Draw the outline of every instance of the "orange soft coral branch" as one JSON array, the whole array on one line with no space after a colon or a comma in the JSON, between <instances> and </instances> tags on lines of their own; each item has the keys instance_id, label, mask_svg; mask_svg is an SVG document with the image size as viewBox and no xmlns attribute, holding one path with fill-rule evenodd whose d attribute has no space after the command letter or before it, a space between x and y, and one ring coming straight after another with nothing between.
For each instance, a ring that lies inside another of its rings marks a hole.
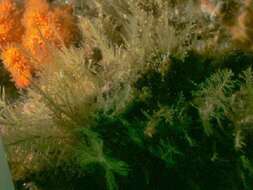
<instances>
[{"instance_id":1,"label":"orange soft coral branch","mask_svg":"<svg viewBox=\"0 0 253 190\"><path fill-rule=\"evenodd\" d=\"M12 0L2 0L0 3L0 44L1 48L2 48L8 44L11 43L15 42L16 43L20 42L24 31L24 29L21 23L21 21L20 19L22 16L23 9L20 7L18 7L16 3Z\"/></svg>"},{"instance_id":2,"label":"orange soft coral branch","mask_svg":"<svg viewBox=\"0 0 253 190\"><path fill-rule=\"evenodd\" d=\"M27 0L25 4L25 11L23 19L23 24L25 27L25 34L22 41L25 48L27 48L33 55L34 56L40 56L36 58L46 56L41 54L46 52L46 42L51 43L53 43L52 42L54 38L54 32L50 27L50 19L48 15L50 10L49 11L49 6L46 0Z\"/></svg>"},{"instance_id":3,"label":"orange soft coral branch","mask_svg":"<svg viewBox=\"0 0 253 190\"><path fill-rule=\"evenodd\" d=\"M65 46L67 46L67 47L74 44L80 40L80 32L79 28L77 24L77 19L73 14L73 9L71 5L66 5L62 6L58 6L53 8L51 14L52 21L53 23L52 24L55 30L57 36L61 39Z\"/></svg>"},{"instance_id":4,"label":"orange soft coral branch","mask_svg":"<svg viewBox=\"0 0 253 190\"><path fill-rule=\"evenodd\" d=\"M12 77L15 82L16 86L19 88L23 88L27 87L30 83L32 78L32 68L30 64L30 60L29 59L20 48L14 47L10 47L3 50L1 58L4 60L3 62L6 69L10 72Z\"/></svg>"},{"instance_id":5,"label":"orange soft coral branch","mask_svg":"<svg viewBox=\"0 0 253 190\"><path fill-rule=\"evenodd\" d=\"M35 65L31 63L29 59L20 48L12 47L7 47L8 44L17 43L27 51L40 63L46 63L50 62L50 58L52 55L48 45L52 45L59 48L72 45L79 39L80 35L79 29L77 25L77 20L73 13L71 5L57 6L52 7L46 0L26 0L24 3L24 8L17 6L14 0L3 0L0 4L0 47L2 47L2 59L6 68L11 74L12 77L15 82L17 87L24 88L30 84L34 70L40 69L40 64Z\"/></svg>"},{"instance_id":6,"label":"orange soft coral branch","mask_svg":"<svg viewBox=\"0 0 253 190\"><path fill-rule=\"evenodd\" d=\"M74 43L78 35L78 31L77 22L75 18L72 14L72 8L66 4L66 6L50 7L45 0L26 0L26 7L23 22L26 29L26 32L24 36L23 41L24 46L28 48L34 55L38 55L38 51L41 55L41 50L45 50L46 46L46 42L59 48L64 45L68 46Z\"/></svg>"}]
</instances>

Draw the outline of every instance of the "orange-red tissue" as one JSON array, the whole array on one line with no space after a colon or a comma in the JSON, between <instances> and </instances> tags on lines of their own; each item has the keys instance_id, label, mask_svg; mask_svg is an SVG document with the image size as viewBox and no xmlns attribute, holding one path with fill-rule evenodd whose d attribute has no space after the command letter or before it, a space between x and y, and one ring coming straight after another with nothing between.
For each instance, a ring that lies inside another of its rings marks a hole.
<instances>
[{"instance_id":1,"label":"orange-red tissue","mask_svg":"<svg viewBox=\"0 0 253 190\"><path fill-rule=\"evenodd\" d=\"M23 38L23 45L33 53L35 57L46 56L42 54L41 56L42 52L47 53L47 45L52 45L60 48L63 46L67 46L72 45L74 41L78 31L75 17L73 16L71 7L67 5L65 6L50 7L46 0L27 0L25 6L25 11L23 19L23 23L26 29L25 34Z\"/></svg>"},{"instance_id":2,"label":"orange-red tissue","mask_svg":"<svg viewBox=\"0 0 253 190\"><path fill-rule=\"evenodd\" d=\"M4 65L6 69L10 72L13 80L14 80L17 87L18 88L25 88L30 84L32 77L32 68L30 64L30 60L29 59L20 48L16 47L8 47L2 51L2 55L1 57L4 61Z\"/></svg>"},{"instance_id":3,"label":"orange-red tissue","mask_svg":"<svg viewBox=\"0 0 253 190\"><path fill-rule=\"evenodd\" d=\"M18 6L15 0L2 0L0 3L0 50L2 54L1 58L6 68L10 73L18 88L24 88L28 86L31 81L34 70L39 70L41 64L49 64L52 54L49 47L61 48L64 46L68 47L75 44L80 35L77 23L77 18L73 15L73 11L71 5L55 5L53 6L46 1L48 0L25 0L21 6ZM13 48L16 43L20 46L33 57L36 62L31 63L25 54L19 48Z\"/></svg>"},{"instance_id":4,"label":"orange-red tissue","mask_svg":"<svg viewBox=\"0 0 253 190\"><path fill-rule=\"evenodd\" d=\"M20 42L23 34L24 29L21 23L20 17L21 19L23 11L13 0L2 0L0 3L0 48L4 47L10 43L16 43Z\"/></svg>"}]
</instances>

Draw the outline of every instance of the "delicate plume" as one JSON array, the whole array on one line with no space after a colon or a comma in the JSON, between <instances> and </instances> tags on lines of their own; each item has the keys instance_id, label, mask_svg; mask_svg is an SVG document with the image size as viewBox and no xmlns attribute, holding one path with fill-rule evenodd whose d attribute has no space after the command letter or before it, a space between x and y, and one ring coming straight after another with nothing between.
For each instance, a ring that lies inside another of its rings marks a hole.
<instances>
[{"instance_id":1,"label":"delicate plume","mask_svg":"<svg viewBox=\"0 0 253 190\"><path fill-rule=\"evenodd\" d=\"M23 34L23 27L20 19L22 16L23 9L20 7L18 7L16 3L12 0L2 0L0 3L0 47L2 48L11 43L16 42L14 43L20 42Z\"/></svg>"},{"instance_id":2,"label":"delicate plume","mask_svg":"<svg viewBox=\"0 0 253 190\"><path fill-rule=\"evenodd\" d=\"M3 62L5 67L10 73L12 77L12 78L15 82L16 86L19 88L24 88L28 86L30 84L32 76L31 71L32 70L31 67L29 59L22 51L22 50L16 47L10 47L3 50L2 55Z\"/></svg>"},{"instance_id":3,"label":"delicate plume","mask_svg":"<svg viewBox=\"0 0 253 190\"><path fill-rule=\"evenodd\" d=\"M34 56L38 55L42 52L45 52L46 46L46 42L51 41L53 41L54 35L54 33L50 25L50 19L48 15L49 11L49 6L46 0L27 0L25 4L25 11L23 19L23 24L25 27L25 34L23 38L23 43L24 47L28 49Z\"/></svg>"},{"instance_id":4,"label":"delicate plume","mask_svg":"<svg viewBox=\"0 0 253 190\"><path fill-rule=\"evenodd\" d=\"M23 23L25 27L25 34L23 38L23 44L25 48L26 48L43 63L44 62L43 57L49 56L47 45L52 45L60 48L65 45L68 46L74 43L75 40L78 35L78 31L77 22L75 18L72 14L72 7L67 5L65 6L50 7L46 0L27 0L25 6L25 11L23 19Z\"/></svg>"}]
</instances>

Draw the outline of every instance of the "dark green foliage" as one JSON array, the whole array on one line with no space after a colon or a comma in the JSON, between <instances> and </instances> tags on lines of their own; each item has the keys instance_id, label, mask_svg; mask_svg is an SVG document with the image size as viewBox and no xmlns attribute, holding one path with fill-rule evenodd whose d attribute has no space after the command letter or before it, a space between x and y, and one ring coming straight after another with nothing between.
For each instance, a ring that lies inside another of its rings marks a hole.
<instances>
[{"instance_id":1,"label":"dark green foliage","mask_svg":"<svg viewBox=\"0 0 253 190\"><path fill-rule=\"evenodd\" d=\"M134 189L167 190L181 189L198 190L250 190L253 179L253 127L253 79L252 64L253 54L239 51L225 52L217 55L207 54L201 54L191 51L182 56L160 52L155 52L147 58L145 66L139 73L137 80L127 82L132 91L125 100L117 98L124 93L124 89L110 93L105 101L109 106L101 107L90 112L79 112L84 117L79 117L79 113L71 115L71 123L68 117L53 118L55 122L72 130L72 135L76 140L67 159L59 163L51 162L38 172L32 173L16 183L20 190L24 182L31 181L39 188L49 190L92 189L97 190ZM60 107L50 103L51 98L46 100L51 110ZM91 104L83 104L88 109ZM116 101L112 107L111 99ZM54 111L59 112L65 114L60 110ZM99 100L93 99L94 103ZM87 120L89 125L85 126Z\"/></svg>"},{"instance_id":2,"label":"dark green foliage","mask_svg":"<svg viewBox=\"0 0 253 190\"><path fill-rule=\"evenodd\" d=\"M253 179L252 166L252 122L253 83L251 70L244 71L251 66L252 54L233 52L221 59L222 56L213 56L199 55L191 51L183 59L172 56L169 57L159 53L151 57L149 67L134 84L134 94L132 100L127 104L122 112L116 113L112 110L108 113L101 112L97 116L95 131L100 136L104 143L104 150L114 158L126 162L130 168L128 177L118 177L119 189L208 189L234 190L245 189L251 189L251 183ZM239 60L240 65L244 60L246 67L234 67ZM164 60L164 56L169 60ZM162 65L166 61L166 66Z\"/></svg>"},{"instance_id":3,"label":"dark green foliage","mask_svg":"<svg viewBox=\"0 0 253 190\"><path fill-rule=\"evenodd\" d=\"M230 68L237 77L238 79L238 74L250 67L252 67L253 59L253 57L252 52L245 51L239 50L235 50L231 52L228 52L220 56L216 64L217 64L222 68Z\"/></svg>"}]
</instances>

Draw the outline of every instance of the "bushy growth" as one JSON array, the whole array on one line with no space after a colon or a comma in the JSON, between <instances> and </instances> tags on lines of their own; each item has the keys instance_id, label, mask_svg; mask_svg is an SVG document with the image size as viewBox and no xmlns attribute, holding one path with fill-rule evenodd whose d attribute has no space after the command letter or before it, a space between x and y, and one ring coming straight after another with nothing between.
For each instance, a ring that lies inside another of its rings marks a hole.
<instances>
[{"instance_id":1,"label":"bushy growth","mask_svg":"<svg viewBox=\"0 0 253 190\"><path fill-rule=\"evenodd\" d=\"M130 170L128 179L120 181L121 188L132 189L156 189L157 185L161 189L251 189L251 182L253 178L252 167L251 134L252 114L249 110L252 100L251 90L252 86L252 72L251 67L237 75L230 68L222 69L222 64L215 68L213 64L221 57L207 58L191 52L182 60L171 56L172 61L167 65L169 69L164 73L152 69L145 72L136 82L134 86L132 97L121 111L116 111L101 112L97 117L95 131L101 135L104 140L105 148L113 155L129 164ZM159 58L163 54L158 54L153 63L160 63ZM188 65L192 68L194 72L189 72ZM138 176L146 176L141 178Z\"/></svg>"},{"instance_id":2,"label":"bushy growth","mask_svg":"<svg viewBox=\"0 0 253 190\"><path fill-rule=\"evenodd\" d=\"M4 140L12 173L17 189L65 190L76 189L106 189L110 190L121 189L145 189L234 190L252 190L253 172L252 132L253 116L253 55L250 46L234 43L230 28L236 26L235 22L229 21L225 7L220 7L214 15L210 14L215 5L208 1L195 1L139 0L135 1L115 0L76 2L76 9L72 10L69 6L56 2L51 4L43 0L27 0L23 6L21 26L25 27L19 45L11 44L2 49L2 58L6 68L10 72L17 86L27 89L13 102L9 102L3 91L0 103L0 118L1 130ZM239 4L231 0L227 9L238 11L240 6L248 6L244 0ZM237 14L231 15L231 19L237 18ZM80 35L78 26L83 31ZM73 13L83 15L78 17ZM79 42L81 36L83 41Z\"/></svg>"}]
</instances>

